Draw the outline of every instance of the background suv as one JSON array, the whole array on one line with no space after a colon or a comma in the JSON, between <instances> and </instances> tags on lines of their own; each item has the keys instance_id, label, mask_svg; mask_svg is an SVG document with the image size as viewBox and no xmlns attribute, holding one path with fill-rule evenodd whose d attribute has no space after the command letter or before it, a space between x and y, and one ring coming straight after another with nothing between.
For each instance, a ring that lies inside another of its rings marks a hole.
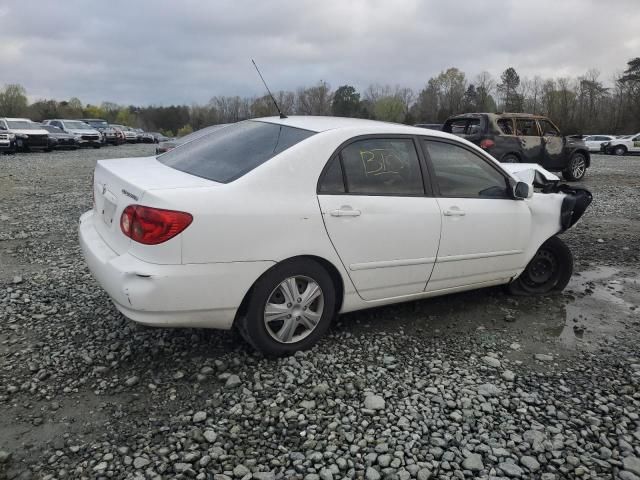
<instances>
[{"instance_id":1,"label":"background suv","mask_svg":"<svg viewBox=\"0 0 640 480\"><path fill-rule=\"evenodd\" d=\"M460 136L481 147L501 162L510 163L536 163L551 171L561 171L566 180L575 181L583 178L590 163L590 154L583 140L563 136L558 128L547 117L518 113L505 113L501 114L485 113L470 113L449 117L443 127L443 131Z\"/></svg>"},{"instance_id":2,"label":"background suv","mask_svg":"<svg viewBox=\"0 0 640 480\"><path fill-rule=\"evenodd\" d=\"M115 129L110 126L106 120L100 119L79 119L78 121L84 122L101 133L102 139L103 144L107 144L118 145L121 143Z\"/></svg>"},{"instance_id":3,"label":"background suv","mask_svg":"<svg viewBox=\"0 0 640 480\"><path fill-rule=\"evenodd\" d=\"M52 119L43 121L43 125L51 125L57 127L65 132L74 136L79 146L92 146L95 148L100 148L102 144L102 136L99 131L93 128L84 122L76 120L58 119Z\"/></svg>"}]
</instances>

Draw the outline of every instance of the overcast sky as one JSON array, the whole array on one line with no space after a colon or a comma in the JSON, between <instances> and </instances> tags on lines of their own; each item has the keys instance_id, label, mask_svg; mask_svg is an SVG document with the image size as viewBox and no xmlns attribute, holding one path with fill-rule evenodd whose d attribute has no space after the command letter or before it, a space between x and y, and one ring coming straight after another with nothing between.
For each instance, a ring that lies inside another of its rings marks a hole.
<instances>
[{"instance_id":1,"label":"overcast sky","mask_svg":"<svg viewBox=\"0 0 640 480\"><path fill-rule=\"evenodd\" d=\"M229 0L101 0L0 0L0 84L19 83L27 89L30 99L79 97L85 103L108 101L124 104L204 103L214 95L256 95L264 92L249 60L255 58L272 90L293 89L325 80L334 88L347 83L362 89L372 83L408 86L420 90L430 77L451 66L460 68L471 78L484 69L497 76L508 66L514 66L521 76L576 76L593 67L601 71L603 80L608 81L615 72L623 70L627 60L640 55L640 7L638 0L478 0L474 1L402 0Z\"/></svg>"}]
</instances>

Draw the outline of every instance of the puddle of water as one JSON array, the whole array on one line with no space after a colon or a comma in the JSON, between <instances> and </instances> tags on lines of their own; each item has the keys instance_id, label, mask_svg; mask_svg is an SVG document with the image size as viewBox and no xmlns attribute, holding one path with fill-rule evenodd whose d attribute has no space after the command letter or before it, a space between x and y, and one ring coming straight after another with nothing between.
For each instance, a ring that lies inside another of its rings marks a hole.
<instances>
[{"instance_id":1,"label":"puddle of water","mask_svg":"<svg viewBox=\"0 0 640 480\"><path fill-rule=\"evenodd\" d=\"M602 267L597 269L578 273L574 275L566 291L573 294L574 298L564 305L564 320L556 326L545 328L545 333L552 337L556 337L566 347L588 346L595 347L599 341L610 341L625 331L630 320L640 319L640 311L637 307L640 296L640 278L636 276L628 276L618 269L611 267Z\"/></svg>"},{"instance_id":2,"label":"puddle of water","mask_svg":"<svg viewBox=\"0 0 640 480\"><path fill-rule=\"evenodd\" d=\"M405 333L411 335L437 336L444 335L468 335L494 337L497 331L518 335L524 351L538 343L555 342L564 349L584 348L589 349L596 348L600 342L610 340L624 333L632 320L640 320L640 278L637 271L624 271L611 267L599 267L592 270L575 273L564 294L546 297L515 297L505 294L502 288L488 288L341 315L339 328L345 328L355 332L362 331L383 333L389 328L402 328Z\"/></svg>"}]
</instances>

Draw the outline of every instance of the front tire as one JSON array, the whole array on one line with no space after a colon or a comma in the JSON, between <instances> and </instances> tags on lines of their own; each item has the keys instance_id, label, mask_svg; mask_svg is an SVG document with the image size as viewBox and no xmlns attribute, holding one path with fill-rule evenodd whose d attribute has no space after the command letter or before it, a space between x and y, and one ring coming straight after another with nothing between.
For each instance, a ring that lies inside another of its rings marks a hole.
<instances>
[{"instance_id":1,"label":"front tire","mask_svg":"<svg viewBox=\"0 0 640 480\"><path fill-rule=\"evenodd\" d=\"M578 181L582 179L586 174L587 164L585 155L581 153L574 153L570 159L566 169L563 171L563 175L566 180L571 181Z\"/></svg>"},{"instance_id":2,"label":"front tire","mask_svg":"<svg viewBox=\"0 0 640 480\"><path fill-rule=\"evenodd\" d=\"M623 156L627 153L627 149L623 146L616 146L614 149L613 153L617 156Z\"/></svg>"},{"instance_id":3,"label":"front tire","mask_svg":"<svg viewBox=\"0 0 640 480\"><path fill-rule=\"evenodd\" d=\"M324 335L335 315L336 307L336 289L328 272L318 263L309 259L296 259L278 265L266 272L256 283L249 294L246 313L238 318L236 323L240 332L247 342L265 355L274 356L282 356L310 348Z\"/></svg>"},{"instance_id":4,"label":"front tire","mask_svg":"<svg viewBox=\"0 0 640 480\"><path fill-rule=\"evenodd\" d=\"M573 256L567 245L557 236L552 236L541 246L520 276L507 286L509 293L516 295L545 295L560 292L566 287L573 273Z\"/></svg>"}]
</instances>

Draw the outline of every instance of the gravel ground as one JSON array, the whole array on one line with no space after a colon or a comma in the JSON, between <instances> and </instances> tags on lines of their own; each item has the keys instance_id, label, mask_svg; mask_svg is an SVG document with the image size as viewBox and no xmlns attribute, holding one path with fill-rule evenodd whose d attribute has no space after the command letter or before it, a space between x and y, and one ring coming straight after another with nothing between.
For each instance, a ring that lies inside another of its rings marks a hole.
<instances>
[{"instance_id":1,"label":"gravel ground","mask_svg":"<svg viewBox=\"0 0 640 480\"><path fill-rule=\"evenodd\" d=\"M564 295L541 298L513 298L494 288L343 315L322 342L311 351L276 360L258 357L231 332L144 328L124 319L94 282L82 260L76 238L77 218L91 206L90 183L94 162L101 158L149 155L153 145L132 145L100 149L0 157L0 478L61 478L334 479L523 478L640 479L640 249L640 157L595 157L585 182L596 198L582 222L564 236L576 256L576 274Z\"/></svg>"}]
</instances>

